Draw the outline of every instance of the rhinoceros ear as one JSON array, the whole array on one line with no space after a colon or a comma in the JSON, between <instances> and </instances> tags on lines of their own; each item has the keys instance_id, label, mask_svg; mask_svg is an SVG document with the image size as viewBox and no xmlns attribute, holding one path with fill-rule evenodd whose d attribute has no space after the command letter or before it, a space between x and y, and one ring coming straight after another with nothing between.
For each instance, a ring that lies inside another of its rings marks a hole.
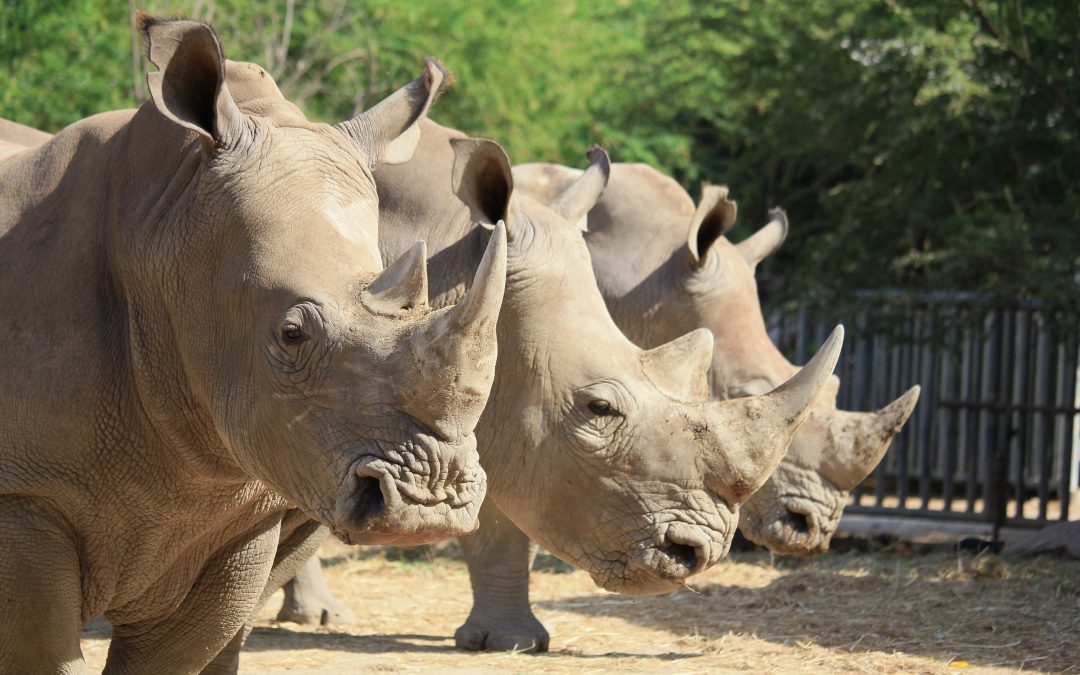
<instances>
[{"instance_id":1,"label":"rhinoceros ear","mask_svg":"<svg viewBox=\"0 0 1080 675\"><path fill-rule=\"evenodd\" d=\"M513 179L510 161L506 153L498 143L484 139L460 138L450 140L455 156L452 178L452 189L461 201L469 208L474 221L490 229L500 220L507 221L513 189Z\"/></svg>"},{"instance_id":2,"label":"rhinoceros ear","mask_svg":"<svg viewBox=\"0 0 1080 675\"><path fill-rule=\"evenodd\" d=\"M357 147L368 159L369 169L381 164L399 164L410 160L420 139L419 120L424 117L437 98L449 85L452 78L450 74L439 60L430 57L421 76L360 115L337 126L356 143Z\"/></svg>"},{"instance_id":3,"label":"rhinoceros ear","mask_svg":"<svg viewBox=\"0 0 1080 675\"><path fill-rule=\"evenodd\" d=\"M737 250L752 268L756 268L758 263L777 249L784 241L788 232L788 221L785 212L779 208L775 208L769 211L770 222L764 226L748 238L736 245Z\"/></svg>"},{"instance_id":4,"label":"rhinoceros ear","mask_svg":"<svg viewBox=\"0 0 1080 675\"><path fill-rule=\"evenodd\" d=\"M608 183L611 171L611 165L608 153L601 147L595 146L588 151L587 156L590 161L590 166L562 192L556 197L551 207L569 222L576 223L583 232L587 230L587 214L596 205Z\"/></svg>"},{"instance_id":5,"label":"rhinoceros ear","mask_svg":"<svg viewBox=\"0 0 1080 675\"><path fill-rule=\"evenodd\" d=\"M687 243L694 264L698 266L702 265L711 246L733 227L737 217L737 203L728 199L728 186L703 183L701 199L690 224Z\"/></svg>"},{"instance_id":6,"label":"rhinoceros ear","mask_svg":"<svg viewBox=\"0 0 1080 675\"><path fill-rule=\"evenodd\" d=\"M186 128L196 132L208 143L226 144L239 133L243 118L225 83L224 55L218 37L210 27L204 24L190 21L169 21L141 13L136 18L138 29L144 37L150 61L158 67L160 71L147 74L147 83L154 105L165 117Z\"/></svg>"}]
</instances>

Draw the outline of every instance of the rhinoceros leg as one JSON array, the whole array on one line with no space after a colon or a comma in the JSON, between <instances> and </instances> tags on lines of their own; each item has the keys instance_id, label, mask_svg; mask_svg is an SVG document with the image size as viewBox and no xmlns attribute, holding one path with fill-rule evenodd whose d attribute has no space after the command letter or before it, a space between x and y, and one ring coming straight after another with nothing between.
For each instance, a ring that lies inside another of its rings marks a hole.
<instances>
[{"instance_id":1,"label":"rhinoceros leg","mask_svg":"<svg viewBox=\"0 0 1080 675\"><path fill-rule=\"evenodd\" d=\"M202 675L233 675L238 672L240 650L252 631L254 617L273 594L312 559L318 562L316 554L319 547L329 535L329 531L297 510L290 510L282 520L280 541L268 580L247 622L221 650L215 659L202 670Z\"/></svg>"},{"instance_id":2,"label":"rhinoceros leg","mask_svg":"<svg viewBox=\"0 0 1080 675\"><path fill-rule=\"evenodd\" d=\"M276 618L281 621L291 621L303 624L328 625L344 625L354 623L355 617L351 609L335 598L327 587L322 571L319 557L315 554L283 588L285 597L282 607Z\"/></svg>"},{"instance_id":3,"label":"rhinoceros leg","mask_svg":"<svg viewBox=\"0 0 1080 675\"><path fill-rule=\"evenodd\" d=\"M460 539L468 566L474 601L469 617L455 633L455 643L460 648L468 650L525 651L546 652L550 643L548 631L532 612L529 601L529 572L538 548L494 504L490 498L481 506L479 530L474 534Z\"/></svg>"},{"instance_id":4,"label":"rhinoceros leg","mask_svg":"<svg viewBox=\"0 0 1080 675\"><path fill-rule=\"evenodd\" d=\"M278 542L280 521L276 520L256 536L240 541L224 550L208 563L176 610L151 626L115 624L105 669L105 674L118 673L199 672L230 642L252 614L258 597L271 570Z\"/></svg>"},{"instance_id":5,"label":"rhinoceros leg","mask_svg":"<svg viewBox=\"0 0 1080 675\"><path fill-rule=\"evenodd\" d=\"M81 629L81 582L78 549L61 517L27 499L12 497L0 497L0 540L4 544L0 556L0 587L4 603L4 616L0 623L0 673L85 673L85 667L79 641Z\"/></svg>"}]
</instances>

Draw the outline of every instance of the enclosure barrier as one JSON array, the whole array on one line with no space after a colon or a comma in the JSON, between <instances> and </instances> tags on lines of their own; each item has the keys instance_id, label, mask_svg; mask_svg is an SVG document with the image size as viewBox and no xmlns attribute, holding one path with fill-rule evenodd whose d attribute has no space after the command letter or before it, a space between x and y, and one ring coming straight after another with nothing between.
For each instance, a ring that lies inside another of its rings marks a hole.
<instances>
[{"instance_id":1,"label":"enclosure barrier","mask_svg":"<svg viewBox=\"0 0 1080 675\"><path fill-rule=\"evenodd\" d=\"M1078 445L1080 394L1078 383L1080 313L1048 312L1037 301L990 309L975 295L953 294L911 295L893 292L859 293L862 309L840 317L804 308L788 314L774 313L769 323L771 337L794 363L806 363L836 323L843 322L848 330L837 372L841 379L837 405L845 409L867 411L882 407L917 382L923 390L916 410L874 473L854 491L847 512L991 523L995 539L1001 527L1040 527L1059 520L1080 519L1080 504L1071 504L1069 494L1078 488Z\"/></svg>"}]
</instances>

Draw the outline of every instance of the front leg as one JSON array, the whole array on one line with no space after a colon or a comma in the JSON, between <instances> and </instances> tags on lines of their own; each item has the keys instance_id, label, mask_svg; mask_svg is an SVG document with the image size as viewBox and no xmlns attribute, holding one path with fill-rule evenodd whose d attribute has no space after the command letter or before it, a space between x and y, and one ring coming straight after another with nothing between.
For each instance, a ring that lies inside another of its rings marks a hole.
<instances>
[{"instance_id":1,"label":"front leg","mask_svg":"<svg viewBox=\"0 0 1080 675\"><path fill-rule=\"evenodd\" d=\"M328 529L306 516L299 510L294 509L287 512L282 520L278 545L273 564L268 580L247 622L233 638L203 670L201 675L233 675L238 672L240 652L244 643L252 631L255 615L283 583L293 577L305 564L305 560L313 559L318 562L316 551L329 535Z\"/></svg>"},{"instance_id":2,"label":"front leg","mask_svg":"<svg viewBox=\"0 0 1080 675\"><path fill-rule=\"evenodd\" d=\"M279 537L280 519L274 519L272 523L256 535L244 539L224 550L209 561L176 610L150 625L115 625L104 673L198 673L230 642L249 620L257 605L269 578Z\"/></svg>"},{"instance_id":3,"label":"front leg","mask_svg":"<svg viewBox=\"0 0 1080 675\"><path fill-rule=\"evenodd\" d=\"M468 619L454 634L457 647L468 650L523 651L546 652L549 645L549 633L532 612L529 601L529 572L537 551L536 545L501 512L490 498L484 501L480 511L480 527L476 533L459 539L468 565L474 603Z\"/></svg>"},{"instance_id":4,"label":"front leg","mask_svg":"<svg viewBox=\"0 0 1080 675\"><path fill-rule=\"evenodd\" d=\"M328 588L322 571L319 557L315 555L283 586L284 600L276 619L280 621L290 621L302 624L327 625L344 625L355 623L355 617L351 609L334 597Z\"/></svg>"},{"instance_id":5,"label":"front leg","mask_svg":"<svg viewBox=\"0 0 1080 675\"><path fill-rule=\"evenodd\" d=\"M62 516L34 500L9 496L0 498L0 597L4 616L0 623L0 673L85 673L85 665L80 647L82 588L77 539Z\"/></svg>"}]
</instances>

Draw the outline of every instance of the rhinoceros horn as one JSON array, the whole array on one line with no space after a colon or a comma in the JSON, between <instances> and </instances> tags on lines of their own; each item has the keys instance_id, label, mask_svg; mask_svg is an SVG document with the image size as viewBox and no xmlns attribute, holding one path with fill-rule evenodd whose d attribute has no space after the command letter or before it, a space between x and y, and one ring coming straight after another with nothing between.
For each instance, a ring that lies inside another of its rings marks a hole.
<instances>
[{"instance_id":1,"label":"rhinoceros horn","mask_svg":"<svg viewBox=\"0 0 1080 675\"><path fill-rule=\"evenodd\" d=\"M407 406L409 412L445 438L460 436L469 432L452 426L463 418L475 419L483 408L491 387L497 348L496 328L505 287L507 239L505 224L500 221L495 226L471 286L462 300L455 305L434 312L423 327L414 334L411 344L425 377ZM475 406L475 417L460 414L461 406Z\"/></svg>"},{"instance_id":2,"label":"rhinoceros horn","mask_svg":"<svg viewBox=\"0 0 1080 675\"><path fill-rule=\"evenodd\" d=\"M689 228L687 244L694 263L701 266L711 245L734 227L737 216L737 203L728 199L728 186L702 183L702 194Z\"/></svg>"},{"instance_id":3,"label":"rhinoceros horn","mask_svg":"<svg viewBox=\"0 0 1080 675\"><path fill-rule=\"evenodd\" d=\"M389 309L393 311L406 310L426 305L428 301L428 285L426 267L426 243L420 240L388 267L367 287L365 301L374 309Z\"/></svg>"},{"instance_id":4,"label":"rhinoceros horn","mask_svg":"<svg viewBox=\"0 0 1080 675\"><path fill-rule=\"evenodd\" d=\"M595 146L586 151L590 164L586 170L564 190L558 196L551 205L552 209L564 217L568 222L577 224L584 232L587 228L587 214L596 204L607 185L610 176L611 166L609 155L602 147Z\"/></svg>"},{"instance_id":5,"label":"rhinoceros horn","mask_svg":"<svg viewBox=\"0 0 1080 675\"><path fill-rule=\"evenodd\" d=\"M451 79L449 73L440 61L430 57L426 62L423 75L361 114L349 120L339 123L337 127L352 139L360 151L367 158L369 167L373 169L377 164L394 164L406 162L411 158L420 139L420 129L417 122L424 116Z\"/></svg>"},{"instance_id":6,"label":"rhinoceros horn","mask_svg":"<svg viewBox=\"0 0 1080 675\"><path fill-rule=\"evenodd\" d=\"M779 208L775 208L769 211L770 221L751 236L737 244L736 248L752 269L756 267L758 263L777 249L783 242L787 236L789 224L785 212Z\"/></svg>"},{"instance_id":7,"label":"rhinoceros horn","mask_svg":"<svg viewBox=\"0 0 1080 675\"><path fill-rule=\"evenodd\" d=\"M709 390L707 374L713 355L714 338L711 330L699 328L672 341L650 350L643 352L641 357L643 369L650 381L666 394L677 400L690 402L701 401L707 398Z\"/></svg>"},{"instance_id":8,"label":"rhinoceros horn","mask_svg":"<svg viewBox=\"0 0 1080 675\"><path fill-rule=\"evenodd\" d=\"M818 397L826 386L837 361L843 341L843 326L837 326L811 361L788 381L765 395L721 401L710 402L710 422L732 431L724 437L732 439L729 446L717 448L704 458L707 466L706 481L710 488L722 496L732 505L742 503L765 483L785 454L794 433L809 414Z\"/></svg>"},{"instance_id":9,"label":"rhinoceros horn","mask_svg":"<svg viewBox=\"0 0 1080 675\"><path fill-rule=\"evenodd\" d=\"M912 413L920 395L920 387L916 385L885 407L873 413L861 413L836 410L829 426L839 451L823 459L821 473L842 490L851 490L860 483L873 471L888 449L894 436L898 433Z\"/></svg>"}]
</instances>

